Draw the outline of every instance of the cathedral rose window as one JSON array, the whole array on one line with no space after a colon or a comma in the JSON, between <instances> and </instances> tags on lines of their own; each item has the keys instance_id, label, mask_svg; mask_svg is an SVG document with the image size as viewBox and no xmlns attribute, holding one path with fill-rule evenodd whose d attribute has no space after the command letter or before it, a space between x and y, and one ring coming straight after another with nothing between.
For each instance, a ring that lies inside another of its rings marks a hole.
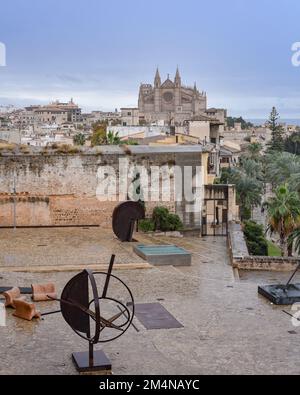
<instances>
[{"instance_id":1,"label":"cathedral rose window","mask_svg":"<svg viewBox=\"0 0 300 395\"><path fill-rule=\"evenodd\" d=\"M168 103L173 101L173 93L171 92L165 92L163 95L164 101L168 102Z\"/></svg>"}]
</instances>

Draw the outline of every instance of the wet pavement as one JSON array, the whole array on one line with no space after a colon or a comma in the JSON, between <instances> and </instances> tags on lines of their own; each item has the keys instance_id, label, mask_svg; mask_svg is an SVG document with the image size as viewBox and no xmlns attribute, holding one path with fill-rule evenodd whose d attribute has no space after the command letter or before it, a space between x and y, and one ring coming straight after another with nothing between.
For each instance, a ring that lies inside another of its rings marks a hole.
<instances>
[{"instance_id":1,"label":"wet pavement","mask_svg":"<svg viewBox=\"0 0 300 395\"><path fill-rule=\"evenodd\" d=\"M300 328L295 328L287 315L282 312L282 308L274 306L257 294L257 286L287 275L278 273L240 273L240 281L234 277L227 253L226 240L222 238L191 238L173 239L161 237L155 242L164 243L174 243L193 253L193 265L189 267L157 267L146 270L126 270L114 272L131 287L136 303L152 303L158 301L185 327L171 330L146 330L135 317L134 323L139 333L132 326L125 335L115 341L95 348L103 349L112 362L113 374L300 374ZM46 317L40 321L28 322L15 318L9 309L5 327L0 327L0 352L2 356L0 368L0 374L77 374L71 359L71 352L88 350L86 342L78 337L65 322L60 314ZM94 251L86 255L91 243L98 246L99 229L83 232L76 242L65 229L64 243L58 244L62 233L49 237L46 231L38 242L48 245L44 260L41 251L35 258L35 251L26 250L25 245L30 244L23 233L23 242L14 239L15 250L7 238L1 241L1 261L6 254L11 255L16 251L19 266L22 253L24 266L28 260L41 263L53 255L49 252L56 251L55 257L72 255L76 262L93 259L99 263L99 255ZM32 283L54 281L59 292L75 273L10 273L0 270L0 284L27 286ZM105 261L112 250L131 257L131 246L120 246L116 240L109 244L99 238L99 248L107 249L101 260ZM43 313L58 308L56 301L36 304ZM31 230L30 240L34 246L40 236L33 235L40 230ZM156 240L149 236L140 236L140 241L152 243ZM82 235L89 235L87 241ZM65 249L64 244L71 244Z\"/></svg>"}]
</instances>

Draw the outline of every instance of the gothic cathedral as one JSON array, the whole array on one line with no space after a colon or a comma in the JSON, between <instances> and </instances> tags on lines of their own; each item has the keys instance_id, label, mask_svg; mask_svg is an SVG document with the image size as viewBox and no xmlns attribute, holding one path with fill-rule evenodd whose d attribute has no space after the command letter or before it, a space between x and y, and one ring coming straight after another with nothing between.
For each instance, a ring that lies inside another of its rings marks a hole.
<instances>
[{"instance_id":1,"label":"gothic cathedral","mask_svg":"<svg viewBox=\"0 0 300 395\"><path fill-rule=\"evenodd\" d=\"M140 119L144 119L146 123L153 122L163 121L167 124L172 125L182 125L185 121L189 120L198 115L205 114L207 107L207 102L206 93L198 91L196 84L192 87L184 86L181 81L181 77L178 68L177 69L174 81L173 81L168 77L162 84L159 70L157 69L154 81L154 87L150 84L141 84L139 95L139 109Z\"/></svg>"}]
</instances>

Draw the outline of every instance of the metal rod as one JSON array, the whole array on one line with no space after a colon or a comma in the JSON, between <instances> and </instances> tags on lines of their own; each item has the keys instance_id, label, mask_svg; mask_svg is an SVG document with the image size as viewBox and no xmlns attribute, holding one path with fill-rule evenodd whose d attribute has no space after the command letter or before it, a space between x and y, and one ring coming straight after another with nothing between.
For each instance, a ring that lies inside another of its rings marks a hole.
<instances>
[{"instance_id":1,"label":"metal rod","mask_svg":"<svg viewBox=\"0 0 300 395\"><path fill-rule=\"evenodd\" d=\"M94 366L94 353L93 344L91 341L89 344L89 366L92 367Z\"/></svg>"},{"instance_id":2,"label":"metal rod","mask_svg":"<svg viewBox=\"0 0 300 395\"><path fill-rule=\"evenodd\" d=\"M110 262L106 279L103 291L102 298L105 298L107 294L109 283L113 267L113 266L115 259L116 256L112 254Z\"/></svg>"},{"instance_id":3,"label":"metal rod","mask_svg":"<svg viewBox=\"0 0 300 395\"><path fill-rule=\"evenodd\" d=\"M56 310L58 311L49 312L41 314L41 316L46 316L59 313L62 311L60 310Z\"/></svg>"},{"instance_id":4,"label":"metal rod","mask_svg":"<svg viewBox=\"0 0 300 395\"><path fill-rule=\"evenodd\" d=\"M135 325L133 322L131 324L136 331L137 332L139 332L139 330ZM118 308L126 318L127 318L124 312L125 311L121 311L123 310L119 307L121 306L117 306Z\"/></svg>"},{"instance_id":5,"label":"metal rod","mask_svg":"<svg viewBox=\"0 0 300 395\"><path fill-rule=\"evenodd\" d=\"M288 312L284 310L282 310L282 312L293 318L294 318L298 321L300 322L300 318L293 317L295 316L293 315Z\"/></svg>"},{"instance_id":6,"label":"metal rod","mask_svg":"<svg viewBox=\"0 0 300 395\"><path fill-rule=\"evenodd\" d=\"M289 288L288 287L293 279L300 268L300 263L299 263L296 269L287 283L285 287L285 288Z\"/></svg>"}]
</instances>

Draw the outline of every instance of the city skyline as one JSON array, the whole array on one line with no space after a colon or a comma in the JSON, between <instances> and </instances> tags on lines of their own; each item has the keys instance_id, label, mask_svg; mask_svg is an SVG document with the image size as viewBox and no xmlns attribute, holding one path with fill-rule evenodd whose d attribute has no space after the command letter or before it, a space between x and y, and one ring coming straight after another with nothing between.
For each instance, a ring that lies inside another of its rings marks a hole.
<instances>
[{"instance_id":1,"label":"city skyline","mask_svg":"<svg viewBox=\"0 0 300 395\"><path fill-rule=\"evenodd\" d=\"M282 118L300 118L300 91L299 87L300 69L292 66L292 44L300 40L297 30L297 16L300 6L295 0L279 1L275 5L269 0L248 2L231 0L225 3L217 0L212 6L203 1L188 0L184 6L178 1L152 2L146 5L136 0L131 0L125 4L119 0L109 4L103 1L90 0L86 2L77 2L75 8L70 0L62 2L46 0L42 2L31 0L25 3L19 0L1 5L4 17L0 27L0 41L5 44L7 52L7 66L0 68L0 104L15 104L19 106L38 103L43 104L56 99L66 100L71 97L86 110L111 110L125 106L137 106L139 84L146 81L152 83L155 68L159 66L162 78L174 77L178 64L184 83L192 86L196 80L199 90L207 91L209 107L228 108L228 115L266 119L273 104L278 108Z\"/></svg>"}]
</instances>

